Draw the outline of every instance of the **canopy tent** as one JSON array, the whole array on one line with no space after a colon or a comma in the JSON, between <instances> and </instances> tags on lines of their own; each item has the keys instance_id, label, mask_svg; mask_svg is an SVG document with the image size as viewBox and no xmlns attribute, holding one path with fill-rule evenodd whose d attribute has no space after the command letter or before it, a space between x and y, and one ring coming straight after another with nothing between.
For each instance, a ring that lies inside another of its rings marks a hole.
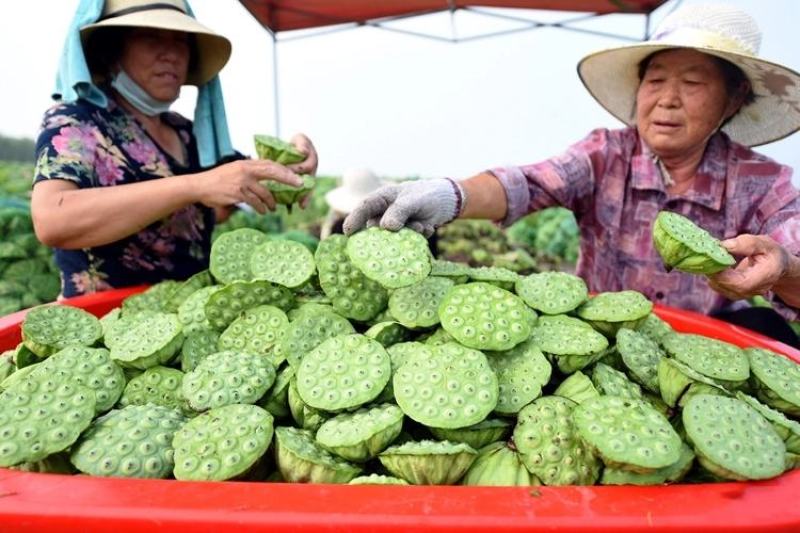
<instances>
[{"instance_id":1,"label":"canopy tent","mask_svg":"<svg viewBox=\"0 0 800 533\"><path fill-rule=\"evenodd\" d=\"M270 34L273 40L273 71L276 135L280 135L278 67L278 42L300 38L306 38L324 33L366 26L453 43L548 27L635 41L640 39L579 27L573 25L587 19L610 14L634 14L644 16L644 29L642 39L649 37L649 17L652 12L670 0L482 0L476 2L457 0L239 0L242 4ZM401 29L389 24L399 19L441 12L455 13L462 10L483 16L519 22L517 28L461 38L454 36L446 37ZM544 22L491 10L488 8L510 8L581 12L582 15L554 22ZM296 30L307 30L321 28L318 32L278 38L278 33ZM676 6L682 0L676 0Z\"/></svg>"}]
</instances>

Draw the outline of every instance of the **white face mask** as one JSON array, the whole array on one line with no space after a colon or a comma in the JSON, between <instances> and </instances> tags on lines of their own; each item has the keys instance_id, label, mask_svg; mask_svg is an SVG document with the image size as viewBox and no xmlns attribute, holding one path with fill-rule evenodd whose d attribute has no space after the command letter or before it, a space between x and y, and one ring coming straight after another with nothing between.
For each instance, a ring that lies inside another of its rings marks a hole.
<instances>
[{"instance_id":1,"label":"white face mask","mask_svg":"<svg viewBox=\"0 0 800 533\"><path fill-rule=\"evenodd\" d=\"M173 100L167 101L157 100L151 96L139 85L121 68L118 73L112 80L111 85L126 100L139 111L148 116L155 116L167 111L177 98Z\"/></svg>"}]
</instances>

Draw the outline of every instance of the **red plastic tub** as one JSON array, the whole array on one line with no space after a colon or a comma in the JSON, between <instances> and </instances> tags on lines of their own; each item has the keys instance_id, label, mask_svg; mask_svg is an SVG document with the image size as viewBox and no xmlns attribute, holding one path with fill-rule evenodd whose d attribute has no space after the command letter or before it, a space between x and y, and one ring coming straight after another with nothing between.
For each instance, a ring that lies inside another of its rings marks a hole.
<instances>
[{"instance_id":1,"label":"red plastic tub","mask_svg":"<svg viewBox=\"0 0 800 533\"><path fill-rule=\"evenodd\" d=\"M800 470L769 481L648 487L545 487L531 488L310 485L238 482L182 482L170 480L131 480L22 473L0 468L0 531L68 532L110 530L121 533L159 530L226 531L233 527L254 531L309 531L337 530L356 531L519 531L602 532L635 531L800 532ZM657 306L655 311L678 331L698 333L736 344L768 348L800 362L800 352L763 336L695 313ZM70 299L64 302L101 316L140 288ZM22 312L0 319L0 349L10 349L19 341Z\"/></svg>"}]
</instances>

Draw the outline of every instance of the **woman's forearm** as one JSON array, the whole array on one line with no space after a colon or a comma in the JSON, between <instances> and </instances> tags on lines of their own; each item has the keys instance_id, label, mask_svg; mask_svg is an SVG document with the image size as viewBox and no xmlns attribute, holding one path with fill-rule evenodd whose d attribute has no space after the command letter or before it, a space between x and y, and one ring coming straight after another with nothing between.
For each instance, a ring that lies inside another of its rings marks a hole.
<instances>
[{"instance_id":1,"label":"woman's forearm","mask_svg":"<svg viewBox=\"0 0 800 533\"><path fill-rule=\"evenodd\" d=\"M482 173L460 182L466 194L465 206L460 218L470 218L495 220L501 220L505 218L507 211L507 202L505 190L498 179L490 173Z\"/></svg>"},{"instance_id":2,"label":"woman's forearm","mask_svg":"<svg viewBox=\"0 0 800 533\"><path fill-rule=\"evenodd\" d=\"M77 249L105 245L132 235L156 221L195 201L190 182L191 176L174 176L144 182L107 187L79 189L70 182L58 180L40 182L34 187L31 206L35 230L38 238L46 245L64 249Z\"/></svg>"}]
</instances>

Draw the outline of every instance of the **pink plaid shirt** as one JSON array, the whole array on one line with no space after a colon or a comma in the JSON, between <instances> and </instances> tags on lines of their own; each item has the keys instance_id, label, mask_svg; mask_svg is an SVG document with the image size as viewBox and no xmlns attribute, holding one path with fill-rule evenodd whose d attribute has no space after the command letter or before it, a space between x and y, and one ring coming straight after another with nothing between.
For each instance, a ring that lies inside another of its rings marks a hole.
<instances>
[{"instance_id":1,"label":"pink plaid shirt","mask_svg":"<svg viewBox=\"0 0 800 533\"><path fill-rule=\"evenodd\" d=\"M635 127L620 130L597 129L568 149L564 154L536 164L496 168L491 171L503 185L508 201L508 214L503 222L506 226L528 213L550 206L561 205L574 211L580 228L581 245L577 271L593 292L637 289L653 301L706 314L747 307L746 301L731 302L711 289L705 276L666 270L652 242L652 224L659 210L669 210L685 215L719 239L728 239L744 233L769 235L795 255L800 255L800 193L791 183L791 169L732 141L722 132L711 138L691 189L681 194L667 194L654 154L640 139ZM798 310L785 305L770 294L775 309L790 321L798 318Z\"/></svg>"}]
</instances>

